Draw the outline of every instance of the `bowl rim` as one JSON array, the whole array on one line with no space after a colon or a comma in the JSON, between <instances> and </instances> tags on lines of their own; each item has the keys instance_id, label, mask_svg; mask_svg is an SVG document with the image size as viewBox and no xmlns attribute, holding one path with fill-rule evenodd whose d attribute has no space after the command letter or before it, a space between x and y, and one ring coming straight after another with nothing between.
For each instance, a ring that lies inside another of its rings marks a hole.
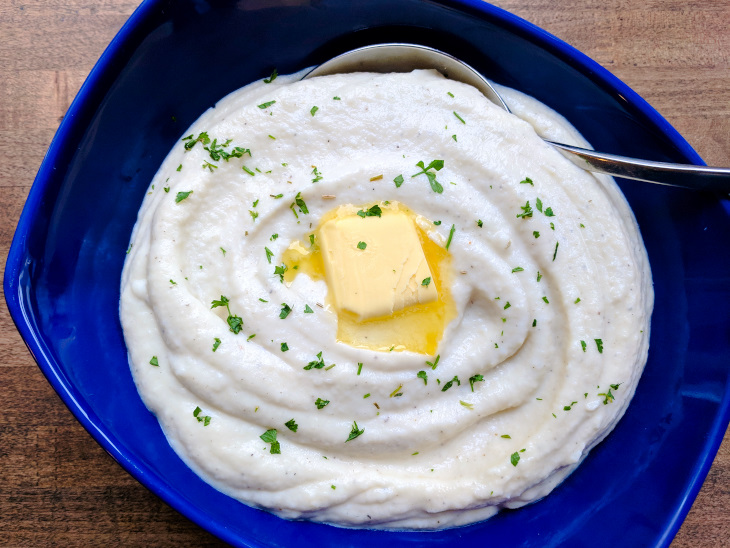
<instances>
[{"instance_id":1,"label":"bowl rim","mask_svg":"<svg viewBox=\"0 0 730 548\"><path fill-rule=\"evenodd\" d=\"M142 462L118 446L116 437L102 424L99 418L65 375L39 334L23 285L29 263L27 244L28 235L35 223L55 166L62 154L68 147L69 138L82 129L89 110L94 112L107 92L116 68L129 59L140 43L140 31L166 0L144 0L135 10L105 49L85 80L54 135L29 192L8 252L3 283L6 305L23 340L41 371L63 402L81 424L110 456L138 481L169 505L202 528L228 543L240 546L266 546L255 541L242 539L219 522L207 520L197 507L189 503ZM482 0L435 0L436 4L465 11L476 12L522 38L532 42L623 100L625 105L643 117L652 125L693 164L707 165L680 133L645 100L608 70L572 46L532 23ZM700 449L699 464L694 470L680 503L666 520L657 546L668 547L690 509L708 473L722 441L725 429L730 421L730 377L727 378L723 397L704 444ZM723 198L724 208L730 215L730 200Z\"/></svg>"}]
</instances>

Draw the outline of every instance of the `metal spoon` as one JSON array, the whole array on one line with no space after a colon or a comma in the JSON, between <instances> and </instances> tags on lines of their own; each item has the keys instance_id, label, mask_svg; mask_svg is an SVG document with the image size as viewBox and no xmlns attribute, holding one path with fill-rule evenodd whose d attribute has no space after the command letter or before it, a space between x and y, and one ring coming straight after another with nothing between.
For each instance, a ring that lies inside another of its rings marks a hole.
<instances>
[{"instance_id":1,"label":"metal spoon","mask_svg":"<svg viewBox=\"0 0 730 548\"><path fill-rule=\"evenodd\" d=\"M472 85L498 106L510 113L509 107L487 79L470 66L454 57L438 50L421 45L397 43L386 43L367 46L344 53L320 65L304 76L303 79L332 74L355 72L409 72L415 69L435 69L451 79ZM545 140L575 164L585 170L629 179L699 190L730 192L730 168L707 167L642 160L589 150Z\"/></svg>"}]
</instances>

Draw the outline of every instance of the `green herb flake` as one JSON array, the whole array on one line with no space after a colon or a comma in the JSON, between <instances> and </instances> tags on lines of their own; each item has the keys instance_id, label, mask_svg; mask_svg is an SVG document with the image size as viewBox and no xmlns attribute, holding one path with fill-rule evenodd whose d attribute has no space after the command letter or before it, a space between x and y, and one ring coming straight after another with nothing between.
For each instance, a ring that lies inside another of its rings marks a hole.
<instances>
[{"instance_id":1,"label":"green herb flake","mask_svg":"<svg viewBox=\"0 0 730 548\"><path fill-rule=\"evenodd\" d=\"M280 282L283 283L284 279L284 275L288 268L285 264L280 265L282 266L275 266L274 273L275 276L278 275L280 279Z\"/></svg>"},{"instance_id":2,"label":"green herb flake","mask_svg":"<svg viewBox=\"0 0 730 548\"><path fill-rule=\"evenodd\" d=\"M539 272L541 271L537 271L537 275L536 279L539 283L542 278L543 277L541 273Z\"/></svg>"},{"instance_id":3,"label":"green herb flake","mask_svg":"<svg viewBox=\"0 0 730 548\"><path fill-rule=\"evenodd\" d=\"M482 374L477 374L470 377L469 380L471 391L474 392L474 383L477 382L483 382L484 378Z\"/></svg>"},{"instance_id":4,"label":"green herb flake","mask_svg":"<svg viewBox=\"0 0 730 548\"><path fill-rule=\"evenodd\" d=\"M358 366L357 373L358 377L360 375L363 367L363 363L362 362L358 362Z\"/></svg>"},{"instance_id":5,"label":"green herb flake","mask_svg":"<svg viewBox=\"0 0 730 548\"><path fill-rule=\"evenodd\" d=\"M315 406L320 410L326 406L331 402L328 400L324 400L320 398L316 398L318 399L315 402Z\"/></svg>"},{"instance_id":6,"label":"green herb flake","mask_svg":"<svg viewBox=\"0 0 730 548\"><path fill-rule=\"evenodd\" d=\"M510 439L511 439L511 436L507 434L503 434L505 435L501 435L501 438Z\"/></svg>"},{"instance_id":7,"label":"green herb flake","mask_svg":"<svg viewBox=\"0 0 730 548\"><path fill-rule=\"evenodd\" d=\"M430 285L431 281L431 277L426 277L428 278L423 279L421 283L421 285L427 287Z\"/></svg>"},{"instance_id":8,"label":"green herb flake","mask_svg":"<svg viewBox=\"0 0 730 548\"><path fill-rule=\"evenodd\" d=\"M342 99L338 96L335 96L334 95L333 100L340 100Z\"/></svg>"},{"instance_id":9,"label":"green herb flake","mask_svg":"<svg viewBox=\"0 0 730 548\"><path fill-rule=\"evenodd\" d=\"M290 306L286 303L282 303L282 307L280 311L280 316L279 314L280 319L284 319L290 314L292 310Z\"/></svg>"},{"instance_id":10,"label":"green herb flake","mask_svg":"<svg viewBox=\"0 0 730 548\"><path fill-rule=\"evenodd\" d=\"M508 300L503 308L505 310L511 307L511 305L509 301Z\"/></svg>"},{"instance_id":11,"label":"green herb flake","mask_svg":"<svg viewBox=\"0 0 730 548\"><path fill-rule=\"evenodd\" d=\"M581 300L579 296L574 302L574 304L579 304L577 303L581 302Z\"/></svg>"},{"instance_id":12,"label":"green herb flake","mask_svg":"<svg viewBox=\"0 0 730 548\"><path fill-rule=\"evenodd\" d=\"M551 217L555 216L550 206L547 208L546 208L544 213L546 217Z\"/></svg>"},{"instance_id":13,"label":"green herb flake","mask_svg":"<svg viewBox=\"0 0 730 548\"><path fill-rule=\"evenodd\" d=\"M514 267L511 272L513 273L525 271L524 270L522 267Z\"/></svg>"},{"instance_id":14,"label":"green herb flake","mask_svg":"<svg viewBox=\"0 0 730 548\"><path fill-rule=\"evenodd\" d=\"M482 228L483 226L483 221L480 219L476 221L476 223L479 228Z\"/></svg>"},{"instance_id":15,"label":"green herb flake","mask_svg":"<svg viewBox=\"0 0 730 548\"><path fill-rule=\"evenodd\" d=\"M424 385L427 385L427 373L424 371L419 371L417 374L417 378L420 378L424 380Z\"/></svg>"},{"instance_id":16,"label":"green herb flake","mask_svg":"<svg viewBox=\"0 0 730 548\"><path fill-rule=\"evenodd\" d=\"M433 362L428 361L424 362L432 368L432 370L435 370L439 362L440 358L440 353L439 356L438 354Z\"/></svg>"},{"instance_id":17,"label":"green herb flake","mask_svg":"<svg viewBox=\"0 0 730 548\"><path fill-rule=\"evenodd\" d=\"M286 342L282 342L280 345L281 352L285 352L289 350L288 344Z\"/></svg>"},{"instance_id":18,"label":"green herb flake","mask_svg":"<svg viewBox=\"0 0 730 548\"><path fill-rule=\"evenodd\" d=\"M317 359L311 361L302 369L306 370L317 369L321 369L325 367L325 364L322 355L321 350L317 355Z\"/></svg>"},{"instance_id":19,"label":"green herb flake","mask_svg":"<svg viewBox=\"0 0 730 548\"><path fill-rule=\"evenodd\" d=\"M271 106L277 102L274 100L267 102L257 105L259 109L265 109Z\"/></svg>"},{"instance_id":20,"label":"green herb flake","mask_svg":"<svg viewBox=\"0 0 730 548\"><path fill-rule=\"evenodd\" d=\"M445 383L442 389L442 392L444 392L451 388L455 382L459 387L461 383L457 376L454 376L453 379Z\"/></svg>"},{"instance_id":21,"label":"green herb flake","mask_svg":"<svg viewBox=\"0 0 730 548\"><path fill-rule=\"evenodd\" d=\"M556 243L552 260L555 261L556 256L558 251L559 242L556 242Z\"/></svg>"},{"instance_id":22,"label":"green herb flake","mask_svg":"<svg viewBox=\"0 0 730 548\"><path fill-rule=\"evenodd\" d=\"M322 175L318 170L316 166L312 166L313 168L312 173L314 176L313 180L312 178L312 183L315 183L323 179Z\"/></svg>"},{"instance_id":23,"label":"green herb flake","mask_svg":"<svg viewBox=\"0 0 730 548\"><path fill-rule=\"evenodd\" d=\"M390 398L403 396L401 392L398 392L402 389L402 385L401 383L389 396Z\"/></svg>"},{"instance_id":24,"label":"green herb flake","mask_svg":"<svg viewBox=\"0 0 730 548\"><path fill-rule=\"evenodd\" d=\"M452 138L455 142L458 142L457 137L457 136L458 135L454 134L453 133Z\"/></svg>"},{"instance_id":25,"label":"green herb flake","mask_svg":"<svg viewBox=\"0 0 730 548\"><path fill-rule=\"evenodd\" d=\"M196 406L195 410L193 411L193 415L197 420L198 422L202 422L204 426L208 426L210 424L211 418L210 416L201 416L202 410L199 406Z\"/></svg>"},{"instance_id":26,"label":"green herb flake","mask_svg":"<svg viewBox=\"0 0 730 548\"><path fill-rule=\"evenodd\" d=\"M537 198L536 199L536 209L540 212L542 213L543 211L543 206L542 202L539 197Z\"/></svg>"},{"instance_id":27,"label":"green herb flake","mask_svg":"<svg viewBox=\"0 0 730 548\"><path fill-rule=\"evenodd\" d=\"M263 81L264 83L269 84L274 81L277 77L278 75L277 70L275 67L269 78L265 78Z\"/></svg>"},{"instance_id":28,"label":"green herb flake","mask_svg":"<svg viewBox=\"0 0 730 548\"><path fill-rule=\"evenodd\" d=\"M265 251L267 260L269 264L271 264L271 260L274 254L268 247L265 247Z\"/></svg>"},{"instance_id":29,"label":"green herb flake","mask_svg":"<svg viewBox=\"0 0 730 548\"><path fill-rule=\"evenodd\" d=\"M537 320L535 319L533 319L532 327L536 327L537 323Z\"/></svg>"},{"instance_id":30,"label":"green herb flake","mask_svg":"<svg viewBox=\"0 0 730 548\"><path fill-rule=\"evenodd\" d=\"M280 444L277 440L277 429L270 429L263 433L265 434L260 435L260 439L266 443L268 443L271 445L270 450L270 454L280 454Z\"/></svg>"},{"instance_id":31,"label":"green herb flake","mask_svg":"<svg viewBox=\"0 0 730 548\"><path fill-rule=\"evenodd\" d=\"M351 429L351 431L346 441L344 442L348 442L358 437L364 433L364 429L359 429L356 422L354 421L353 420L353 425Z\"/></svg>"},{"instance_id":32,"label":"green herb flake","mask_svg":"<svg viewBox=\"0 0 730 548\"><path fill-rule=\"evenodd\" d=\"M192 190L188 191L178 192L176 196L175 201L177 203L179 203L189 197L193 192Z\"/></svg>"},{"instance_id":33,"label":"green herb flake","mask_svg":"<svg viewBox=\"0 0 730 548\"><path fill-rule=\"evenodd\" d=\"M516 467L518 464L520 460L520 457L519 452L516 452L511 455L510 460L511 464Z\"/></svg>"},{"instance_id":34,"label":"green herb flake","mask_svg":"<svg viewBox=\"0 0 730 548\"><path fill-rule=\"evenodd\" d=\"M319 109L317 106L313 106L310 111L311 116L314 117L316 113Z\"/></svg>"},{"instance_id":35,"label":"green herb flake","mask_svg":"<svg viewBox=\"0 0 730 548\"><path fill-rule=\"evenodd\" d=\"M242 167L243 172L244 171L251 176L255 176L255 174L251 169L244 165Z\"/></svg>"},{"instance_id":36,"label":"green herb flake","mask_svg":"<svg viewBox=\"0 0 730 548\"><path fill-rule=\"evenodd\" d=\"M361 250L365 250L367 246L367 243L363 241L359 241L357 245L357 248Z\"/></svg>"},{"instance_id":37,"label":"green herb flake","mask_svg":"<svg viewBox=\"0 0 730 548\"><path fill-rule=\"evenodd\" d=\"M383 175L381 174L370 178L369 181L371 182L383 179Z\"/></svg>"},{"instance_id":38,"label":"green herb flake","mask_svg":"<svg viewBox=\"0 0 730 548\"><path fill-rule=\"evenodd\" d=\"M520 206L521 210L522 208L522 213L517 214L516 217L519 218L523 218L532 217L533 215L533 211L529 201L527 201L525 205L526 206Z\"/></svg>"},{"instance_id":39,"label":"green herb flake","mask_svg":"<svg viewBox=\"0 0 730 548\"><path fill-rule=\"evenodd\" d=\"M601 353L603 352L603 343L602 339L594 339L598 352Z\"/></svg>"},{"instance_id":40,"label":"green herb flake","mask_svg":"<svg viewBox=\"0 0 730 548\"><path fill-rule=\"evenodd\" d=\"M149 362L151 366L152 365L158 367L159 367L159 364L157 356L153 356Z\"/></svg>"},{"instance_id":41,"label":"green herb flake","mask_svg":"<svg viewBox=\"0 0 730 548\"><path fill-rule=\"evenodd\" d=\"M357 215L363 218L368 217L374 216L381 217L382 215L382 210L377 204L366 210L358 210Z\"/></svg>"},{"instance_id":42,"label":"green herb flake","mask_svg":"<svg viewBox=\"0 0 730 548\"><path fill-rule=\"evenodd\" d=\"M462 124L466 124L465 120L455 111L453 111L453 113L458 120L462 122Z\"/></svg>"},{"instance_id":43,"label":"green herb flake","mask_svg":"<svg viewBox=\"0 0 730 548\"><path fill-rule=\"evenodd\" d=\"M474 406L472 403L469 403L462 400L460 400L460 404L470 410L473 410Z\"/></svg>"},{"instance_id":44,"label":"green herb flake","mask_svg":"<svg viewBox=\"0 0 730 548\"><path fill-rule=\"evenodd\" d=\"M451 92L447 92L447 93L450 97L454 98L454 96Z\"/></svg>"},{"instance_id":45,"label":"green herb flake","mask_svg":"<svg viewBox=\"0 0 730 548\"><path fill-rule=\"evenodd\" d=\"M536 239L540 237L540 235L539 231L533 231L533 235Z\"/></svg>"},{"instance_id":46,"label":"green herb flake","mask_svg":"<svg viewBox=\"0 0 730 548\"><path fill-rule=\"evenodd\" d=\"M549 304L549 301L547 297L545 296L543 296L542 299L546 304Z\"/></svg>"},{"instance_id":47,"label":"green herb flake","mask_svg":"<svg viewBox=\"0 0 730 548\"><path fill-rule=\"evenodd\" d=\"M442 223L442 221L440 220L436 221L435 221L432 223L436 226L440 226Z\"/></svg>"},{"instance_id":48,"label":"green herb flake","mask_svg":"<svg viewBox=\"0 0 730 548\"><path fill-rule=\"evenodd\" d=\"M426 175L433 191L439 194L443 192L443 186L437 181L435 173L429 170L440 171L444 165L444 160L433 160L427 167L423 161L420 161L415 165L421 169L421 171L411 176L412 178L422 174Z\"/></svg>"},{"instance_id":49,"label":"green herb flake","mask_svg":"<svg viewBox=\"0 0 730 548\"><path fill-rule=\"evenodd\" d=\"M216 352L221 343L221 341L218 337L214 338L214 341L212 349L213 352Z\"/></svg>"},{"instance_id":50,"label":"green herb flake","mask_svg":"<svg viewBox=\"0 0 730 548\"><path fill-rule=\"evenodd\" d=\"M586 342L584 340L580 340L580 342L582 349L583 352L586 352L587 346Z\"/></svg>"},{"instance_id":51,"label":"green herb flake","mask_svg":"<svg viewBox=\"0 0 730 548\"><path fill-rule=\"evenodd\" d=\"M520 181L520 184L528 184L532 186L534 186L534 184L531 178L527 177L524 180Z\"/></svg>"},{"instance_id":52,"label":"green herb flake","mask_svg":"<svg viewBox=\"0 0 730 548\"><path fill-rule=\"evenodd\" d=\"M401 174L397 176L396 176L393 181L394 181L396 187L398 188L403 184L404 180L403 175Z\"/></svg>"},{"instance_id":53,"label":"green herb flake","mask_svg":"<svg viewBox=\"0 0 730 548\"><path fill-rule=\"evenodd\" d=\"M284 423L287 428L293 432L297 432L298 428L298 426L294 419L293 418L285 423Z\"/></svg>"},{"instance_id":54,"label":"green herb flake","mask_svg":"<svg viewBox=\"0 0 730 548\"><path fill-rule=\"evenodd\" d=\"M455 226L456 225L452 224L449 234L446 244L445 249L448 250L451 244L455 231Z\"/></svg>"}]
</instances>

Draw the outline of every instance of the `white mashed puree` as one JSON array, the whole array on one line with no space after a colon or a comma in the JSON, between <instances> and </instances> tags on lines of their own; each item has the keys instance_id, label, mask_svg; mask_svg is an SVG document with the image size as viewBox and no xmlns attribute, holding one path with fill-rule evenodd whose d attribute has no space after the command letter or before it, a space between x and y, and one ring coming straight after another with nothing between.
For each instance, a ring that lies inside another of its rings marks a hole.
<instances>
[{"instance_id":1,"label":"white mashed puree","mask_svg":"<svg viewBox=\"0 0 730 548\"><path fill-rule=\"evenodd\" d=\"M647 357L653 291L648 259L632 213L613 180L577 169L537 136L585 146L585 142L563 118L528 96L500 87L516 116L500 110L472 88L428 71L396 75L350 74L299 81L291 77L255 83L229 95L197 120L163 162L140 209L122 279L120 312L133 375L141 397L159 421L173 449L203 479L232 497L287 518L302 518L345 526L393 529L437 529L471 523L546 496L612 430L630 402ZM291 241L306 241L323 215L342 204L365 205L397 201L432 222L430 239L444 247L452 225L450 290L457 309L433 355L402 351L374 351L336 342L337 322L325 282L300 273L289 285L274 273ZM434 192L416 162L445 161L437 176L444 192ZM194 142L202 131L234 157L216 159L214 143ZM303 368L320 354L325 367ZM210 307L225 296L229 306ZM294 203L298 193L308 213ZM237 157L234 146L251 150ZM284 302L292 311L282 320Z\"/></svg>"}]
</instances>

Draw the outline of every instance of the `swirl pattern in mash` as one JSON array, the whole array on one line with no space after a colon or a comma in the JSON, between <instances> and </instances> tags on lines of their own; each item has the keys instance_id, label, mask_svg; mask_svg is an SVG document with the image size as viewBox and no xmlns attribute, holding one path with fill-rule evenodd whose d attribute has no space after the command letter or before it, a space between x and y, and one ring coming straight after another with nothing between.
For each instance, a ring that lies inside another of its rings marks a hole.
<instances>
[{"instance_id":1,"label":"swirl pattern in mash","mask_svg":"<svg viewBox=\"0 0 730 548\"><path fill-rule=\"evenodd\" d=\"M140 210L122 280L121 317L135 381L146 405L156 414L174 450L208 483L240 500L290 518L304 518L347 526L436 529L482 520L502 508L520 506L545 496L610 432L627 407L646 361L653 294L647 257L631 211L613 181L577 169L538 137L585 144L564 119L529 97L502 88L516 116L498 109L474 89L427 70L397 75L350 74L299 81L281 77L270 83L257 82L228 96L197 120L160 167ZM434 355L358 348L337 342L337 322L325 282L300 273L289 285L275 270L290 242L306 241L322 217L338 205L399 202L427 221L429 238L444 247L451 229L449 283L457 314L447 325ZM445 161L437 176L444 192L435 192L415 164L435 159ZM304 369L311 361L325 365Z\"/></svg>"}]
</instances>

